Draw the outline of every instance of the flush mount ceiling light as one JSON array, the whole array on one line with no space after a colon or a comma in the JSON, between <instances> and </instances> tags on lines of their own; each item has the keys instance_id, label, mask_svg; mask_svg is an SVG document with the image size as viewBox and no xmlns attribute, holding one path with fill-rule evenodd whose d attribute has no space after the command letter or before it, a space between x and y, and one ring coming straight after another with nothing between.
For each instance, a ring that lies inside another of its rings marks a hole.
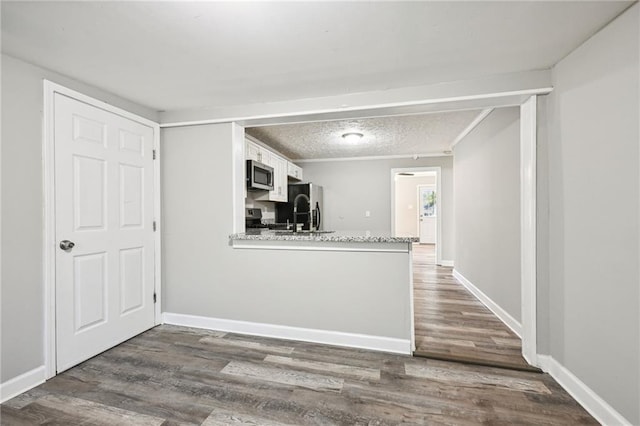
<instances>
[{"instance_id":1,"label":"flush mount ceiling light","mask_svg":"<svg viewBox=\"0 0 640 426\"><path fill-rule=\"evenodd\" d=\"M362 133L354 132L343 133L342 138L348 143L356 143L360 141L364 135Z\"/></svg>"}]
</instances>

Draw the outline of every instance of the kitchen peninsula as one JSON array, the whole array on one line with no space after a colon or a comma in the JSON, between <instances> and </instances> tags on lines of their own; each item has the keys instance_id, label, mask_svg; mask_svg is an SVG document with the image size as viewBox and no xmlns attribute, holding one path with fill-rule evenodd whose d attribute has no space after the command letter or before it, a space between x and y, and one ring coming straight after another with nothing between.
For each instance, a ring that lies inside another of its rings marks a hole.
<instances>
[{"instance_id":1,"label":"kitchen peninsula","mask_svg":"<svg viewBox=\"0 0 640 426\"><path fill-rule=\"evenodd\" d=\"M258 276L257 281L250 285L263 286L260 291L267 306L261 307L260 323L247 327L250 333L409 354L413 350L411 245L415 238L402 238L363 231L348 232L325 229L322 182L301 182L303 170L286 159L290 166L296 166L299 173L278 172L279 163L272 160L286 157L254 138L244 138L247 177L244 227L237 226L237 232L229 236L229 245L236 255L244 259L246 267ZM262 179L275 185L273 190L265 190L255 183L254 167L264 161L273 169L273 178Z\"/></svg>"},{"instance_id":2,"label":"kitchen peninsula","mask_svg":"<svg viewBox=\"0 0 640 426\"><path fill-rule=\"evenodd\" d=\"M257 248L306 249L344 251L376 251L399 252L411 252L411 243L419 241L417 237L398 237L360 232L336 232L332 231L298 232L263 230L248 230L247 232L229 235L234 248Z\"/></svg>"},{"instance_id":3,"label":"kitchen peninsula","mask_svg":"<svg viewBox=\"0 0 640 426\"><path fill-rule=\"evenodd\" d=\"M245 231L246 205L245 135L241 126L228 123L165 129L163 139L165 184L163 194L164 203L163 252L170 261L164 265L163 319L165 323L246 334L408 354L412 352L412 281L410 240L372 233L333 233L288 235L271 230ZM231 184L212 185L213 182L229 182L231 176Z\"/></svg>"},{"instance_id":4,"label":"kitchen peninsula","mask_svg":"<svg viewBox=\"0 0 640 426\"><path fill-rule=\"evenodd\" d=\"M301 331L294 328L278 329L277 334L281 337L408 354L413 351L413 316L411 252L415 237L398 237L360 232L294 232L250 229L246 232L229 235L230 245L247 256L264 264L265 258L278 259L265 278L271 283L276 282L277 287L285 286L294 290L276 303L284 311L301 307L287 305L288 301L306 306L305 315L314 321L314 329Z\"/></svg>"}]
</instances>

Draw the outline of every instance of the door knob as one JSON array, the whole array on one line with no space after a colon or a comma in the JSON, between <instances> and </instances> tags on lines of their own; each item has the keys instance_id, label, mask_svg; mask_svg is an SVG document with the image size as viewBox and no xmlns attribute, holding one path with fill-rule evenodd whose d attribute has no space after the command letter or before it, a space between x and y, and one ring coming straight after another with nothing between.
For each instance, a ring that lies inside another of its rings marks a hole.
<instances>
[{"instance_id":1,"label":"door knob","mask_svg":"<svg viewBox=\"0 0 640 426\"><path fill-rule=\"evenodd\" d=\"M67 240L62 240L59 245L62 250L67 251L71 251L75 244L74 242Z\"/></svg>"}]
</instances>

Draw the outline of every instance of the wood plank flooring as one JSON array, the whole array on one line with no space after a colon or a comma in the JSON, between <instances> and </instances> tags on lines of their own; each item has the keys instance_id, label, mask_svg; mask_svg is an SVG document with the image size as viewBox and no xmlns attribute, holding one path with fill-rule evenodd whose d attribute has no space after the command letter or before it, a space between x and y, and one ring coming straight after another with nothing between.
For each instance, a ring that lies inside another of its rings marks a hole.
<instances>
[{"instance_id":1,"label":"wood plank flooring","mask_svg":"<svg viewBox=\"0 0 640 426\"><path fill-rule=\"evenodd\" d=\"M387 425L410 424L451 425L500 424L564 425L597 423L548 375L447 362L429 359L299 342L253 337L164 325L148 331L65 372L0 406L0 424L5 425L207 425L251 424L256 425Z\"/></svg>"},{"instance_id":2,"label":"wood plank flooring","mask_svg":"<svg viewBox=\"0 0 640 426\"><path fill-rule=\"evenodd\" d=\"M413 255L414 303L416 338L416 350L413 355L448 360L453 360L492 366L538 371L528 365L521 354L521 339L506 326L452 275L452 268L437 266L435 262L435 245L413 244Z\"/></svg>"}]
</instances>

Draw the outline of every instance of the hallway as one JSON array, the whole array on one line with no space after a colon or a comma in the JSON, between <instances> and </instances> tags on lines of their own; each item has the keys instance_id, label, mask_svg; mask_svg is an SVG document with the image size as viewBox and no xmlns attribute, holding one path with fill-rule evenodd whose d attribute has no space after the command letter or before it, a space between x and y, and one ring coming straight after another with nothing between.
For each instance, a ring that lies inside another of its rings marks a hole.
<instances>
[{"instance_id":1,"label":"hallway","mask_svg":"<svg viewBox=\"0 0 640 426\"><path fill-rule=\"evenodd\" d=\"M413 244L413 267L416 346L415 356L450 360L522 370L539 371L528 365L521 355L521 339L468 291L452 274L452 268L437 266L435 262L435 245Z\"/></svg>"}]
</instances>

